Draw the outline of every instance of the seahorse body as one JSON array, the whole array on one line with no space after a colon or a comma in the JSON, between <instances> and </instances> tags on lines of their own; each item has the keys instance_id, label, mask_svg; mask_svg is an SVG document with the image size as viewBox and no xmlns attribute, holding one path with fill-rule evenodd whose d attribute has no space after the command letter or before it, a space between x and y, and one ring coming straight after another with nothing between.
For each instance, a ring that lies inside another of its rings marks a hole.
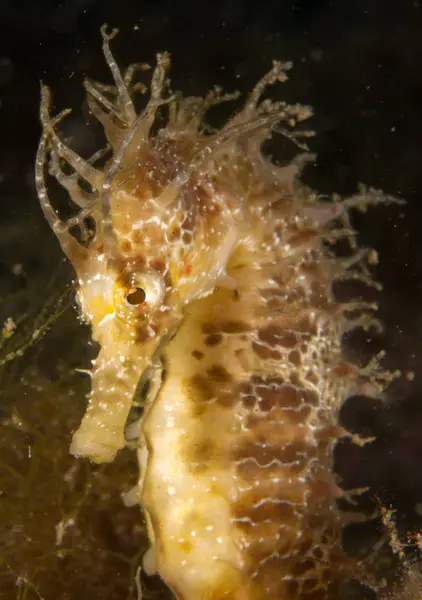
<instances>
[{"instance_id":1,"label":"seahorse body","mask_svg":"<svg viewBox=\"0 0 422 600\"><path fill-rule=\"evenodd\" d=\"M343 494L331 474L332 448L345 433L337 424L337 413L345 397L377 377L370 369L362 371L341 359L342 333L355 326L370 324L372 307L361 302L342 304L334 297L332 283L349 277L371 282L365 266L375 255L352 250L348 258L336 258L329 250L329 244L352 235L347 223L348 208L383 200L374 189L339 203L324 203L298 179L306 154L285 167L276 166L261 153L262 142L284 122L283 134L302 145L293 125L311 114L306 107L259 100L267 85L285 80L289 64L275 63L272 70L257 84L242 109L219 132L206 132L204 114L211 105L232 98L215 89L205 98L163 97L169 58L159 54L147 107L137 116L131 98L137 87L132 83L135 67L121 75L111 54L108 36L103 28L104 52L116 84L108 88L86 81L90 111L103 123L113 156L100 168L96 167L99 156L85 162L62 143L54 129L63 115L52 119L49 114L49 91L43 87L41 117L44 129L37 160L37 183L42 207L78 275L81 309L102 349L92 368L92 388L87 412L72 442L72 452L98 462L111 460L125 442L125 424L139 381L151 379L139 441L141 473L138 494L149 521L153 553L148 555L149 567L155 562L162 577L180 600L325 599L337 583L356 569L356 562L342 555L340 539L341 528L352 519L337 509L336 499ZM50 172L66 188L81 212L67 223L61 222L48 200L44 170L50 152ZM168 108L168 122L154 134L151 130L158 109ZM60 166L63 160L75 168L75 175L66 175ZM78 186L78 176L90 182L91 192ZM68 232L76 224L82 229L78 240ZM87 216L95 221L95 232L88 230Z\"/></svg>"},{"instance_id":2,"label":"seahorse body","mask_svg":"<svg viewBox=\"0 0 422 600\"><path fill-rule=\"evenodd\" d=\"M148 408L142 427L148 452L142 463L141 500L151 519L155 536L158 570L180 598L324 598L329 584L348 565L340 551L339 536L346 519L335 507L335 498L342 494L331 476L331 450L342 431L336 424L337 409L356 383L356 369L342 362L339 344L345 324L342 307L332 298L330 288L338 266L325 257L317 234L312 229L297 231L294 202L285 197L279 216L274 209L269 220L251 208L251 230L240 240L227 265L227 273L233 281L234 289L216 288L213 294L189 306L179 331L164 351L165 377L157 395ZM251 197L251 207L259 206L259 198Z\"/></svg>"}]
</instances>

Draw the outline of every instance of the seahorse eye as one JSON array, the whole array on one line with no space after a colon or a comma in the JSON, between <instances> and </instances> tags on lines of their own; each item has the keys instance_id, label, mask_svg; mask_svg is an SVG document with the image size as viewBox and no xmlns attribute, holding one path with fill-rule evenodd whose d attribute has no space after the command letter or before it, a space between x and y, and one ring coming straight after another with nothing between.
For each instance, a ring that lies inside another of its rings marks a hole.
<instances>
[{"instance_id":1,"label":"seahorse eye","mask_svg":"<svg viewBox=\"0 0 422 600\"><path fill-rule=\"evenodd\" d=\"M146 292L142 287L136 287L129 291L126 295L125 299L127 304L134 307L141 305L145 302L147 297Z\"/></svg>"},{"instance_id":2,"label":"seahorse eye","mask_svg":"<svg viewBox=\"0 0 422 600\"><path fill-rule=\"evenodd\" d=\"M118 295L123 308L133 314L134 316L157 310L161 305L164 299L166 286L162 276L158 272L153 270L143 271L132 271L128 270L122 275L123 285L119 286L120 292Z\"/></svg>"},{"instance_id":3,"label":"seahorse eye","mask_svg":"<svg viewBox=\"0 0 422 600\"><path fill-rule=\"evenodd\" d=\"M113 295L114 301L114 307L117 315L124 320L133 318L138 319L146 318L161 307L164 299L166 289L166 285L161 274L153 270L143 271L139 271L135 269L127 268L118 278L115 283Z\"/></svg>"}]
</instances>

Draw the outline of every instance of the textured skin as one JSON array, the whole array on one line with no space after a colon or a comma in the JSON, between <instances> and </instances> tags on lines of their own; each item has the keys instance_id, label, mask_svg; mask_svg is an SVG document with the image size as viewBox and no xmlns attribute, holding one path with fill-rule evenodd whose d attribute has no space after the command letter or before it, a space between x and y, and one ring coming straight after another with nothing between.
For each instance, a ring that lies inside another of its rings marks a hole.
<instances>
[{"instance_id":1,"label":"textured skin","mask_svg":"<svg viewBox=\"0 0 422 600\"><path fill-rule=\"evenodd\" d=\"M297 178L309 154L286 166L278 167L261 154L262 142L282 123L281 133L302 147L295 123L310 116L309 108L259 100L267 85L285 80L289 64L274 63L273 69L256 85L242 109L219 132L207 133L203 115L211 105L232 98L215 89L205 98L164 97L169 56L159 54L147 107L138 117L130 99L138 88L132 83L133 67L122 76L109 50L109 37L103 28L104 52L113 74L115 87L85 82L90 110L102 123L111 148L111 158L96 168L98 156L86 163L63 144L54 131L62 116L50 118L48 89L43 88L41 114L44 131L37 159L36 179L42 208L77 273L82 314L102 348L92 370L92 387L87 412L72 442L72 452L98 462L110 461L125 442L125 424L139 380L151 379L138 443L141 474L137 494L148 518L152 549L145 562L149 570L155 567L180 600L325 599L342 579L357 571L357 563L341 553L341 527L353 518L338 511L335 500L343 494L331 474L332 448L345 433L337 424L337 413L344 399L355 391L381 389L376 368L360 370L341 359L342 333L358 325L369 326L373 307L362 302L341 304L333 297L333 282L351 277L372 284L365 262L374 262L375 253L356 252L347 217L348 209L384 200L374 189L340 202L324 203ZM81 212L65 224L58 218L48 198L44 170L49 162L50 172L66 189ZM350 256L340 259L329 253L329 245L342 237L350 240ZM150 132L158 109L168 104L168 121L157 133ZM72 165L76 175L64 174L62 162ZM79 176L91 185L89 193L78 185ZM68 230L75 225L81 229L78 241ZM95 232L86 222L88 215L95 223Z\"/></svg>"},{"instance_id":2,"label":"textured skin","mask_svg":"<svg viewBox=\"0 0 422 600\"><path fill-rule=\"evenodd\" d=\"M236 290L218 289L212 295L190 306L184 322L164 353L165 379L144 420L143 429L149 453L141 499L151 518L157 541L158 570L180 598L326 598L328 584L345 575L353 563L341 555L339 539L346 518L336 509L335 498L341 494L331 475L331 448L343 431L336 425L337 408L356 382L357 370L341 361L339 339L344 323L343 308L331 298L330 286L338 265L322 255L319 238L309 231L300 235L290 228L296 216L294 212L284 219L280 242L265 245L265 254L258 260L266 240L276 239L273 234L280 227L278 219L251 218L255 224L251 239L240 243L226 272L236 281ZM280 255L294 237L305 242L293 247L294 261Z\"/></svg>"}]
</instances>

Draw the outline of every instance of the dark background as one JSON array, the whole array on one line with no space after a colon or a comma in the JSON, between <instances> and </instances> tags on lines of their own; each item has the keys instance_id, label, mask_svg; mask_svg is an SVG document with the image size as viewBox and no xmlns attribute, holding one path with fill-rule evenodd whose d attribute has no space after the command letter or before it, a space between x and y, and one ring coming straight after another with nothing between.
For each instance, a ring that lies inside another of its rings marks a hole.
<instances>
[{"instance_id":1,"label":"dark background","mask_svg":"<svg viewBox=\"0 0 422 600\"><path fill-rule=\"evenodd\" d=\"M360 335L349 340L350 348L362 362L384 347L388 353L383 365L416 373L412 382L405 377L391 386L384 403L354 398L343 409L343 420L353 431L377 436L377 441L359 449L346 444L338 450L338 469L349 487L369 485L368 506L380 501L397 509L397 521L404 532L422 527L418 504L422 502L422 23L422 3L414 0L230 0L191 2L184 0L127 1L70 0L66 2L33 0L0 0L0 291L10 288L12 264L23 261L26 275L21 284L28 289L62 261L60 250L40 213L33 182L33 165L39 134L38 111L40 78L52 87L57 110L70 106L74 111L66 126L78 150L90 153L96 139L83 125L87 114L83 104L82 78L86 75L102 81L111 81L101 51L100 27L104 22L121 30L112 47L120 65L141 61L153 62L156 51L170 50L173 65L171 75L173 88L202 96L213 84L221 84L228 92L238 88L245 94L275 59L294 61L289 82L275 91L280 98L312 105L316 111L311 123L317 134L310 146L318 155L318 163L306 171L305 179L320 193L353 193L360 181L406 199L406 207L380 207L354 219L362 244L377 248L381 260L376 272L385 289L378 297L385 333L374 339ZM58 348L52 336L45 371L54 374L57 360L65 360L71 341L62 337ZM83 353L72 361L83 367Z\"/></svg>"}]
</instances>

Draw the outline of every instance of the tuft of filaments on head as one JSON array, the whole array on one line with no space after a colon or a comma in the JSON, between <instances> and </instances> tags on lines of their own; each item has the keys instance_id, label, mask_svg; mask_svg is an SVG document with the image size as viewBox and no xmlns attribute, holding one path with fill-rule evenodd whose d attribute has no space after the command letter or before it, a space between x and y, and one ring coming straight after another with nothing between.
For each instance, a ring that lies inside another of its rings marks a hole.
<instances>
[{"instance_id":1,"label":"tuft of filaments on head","mask_svg":"<svg viewBox=\"0 0 422 600\"><path fill-rule=\"evenodd\" d=\"M57 127L71 110L65 110L55 117L50 116L51 92L45 85L41 85L41 119L43 130L36 161L36 182L42 208L50 225L57 235L66 253L69 254L73 239L69 232L72 227L79 227L86 238L85 218L92 217L96 223L96 237L104 245L105 256L114 256L117 244L113 230L110 206L110 197L114 178L121 172L134 166L151 140L151 129L161 106L168 105L168 116L164 126L153 135L157 138L186 139L192 148L192 156L185 166L165 188L156 200L158 206L164 209L174 202L183 189L192 179L206 176L211 170L219 152L230 146L236 153L236 142L242 143L250 159L266 168L272 168L272 163L266 161L262 154L262 144L273 132L283 135L305 152L295 163L299 172L304 161L311 159L305 139L315 134L310 130L296 130L295 125L312 115L310 107L300 104L290 105L282 101L262 100L262 96L268 86L286 81L293 63L275 61L270 71L258 81L241 109L218 131L210 131L205 122L206 113L212 107L223 102L237 100L239 92L223 94L221 88L215 87L204 97L184 97L178 93L165 96L165 91L169 86L170 57L168 53L157 54L157 65L152 74L147 106L137 115L133 99L136 94L146 92L146 86L134 81L136 73L148 70L148 64L131 64L122 74L110 49L110 43L119 31L114 29L108 34L106 24L101 29L104 56L112 74L114 85L106 85L86 79L84 83L89 108L94 116L103 126L109 144L88 160L79 156L61 140L56 131ZM48 196L45 175L46 164L50 174L66 189L72 202L79 209L76 215L64 221L60 219ZM345 219L351 206L362 208L368 204L386 201L386 197L372 189L342 202L338 202L335 211ZM112 154L103 171L94 166L110 149ZM87 192L79 183L79 178L88 183L91 191ZM61 166L63 162L74 171L68 176ZM315 214L321 215L324 211L318 209Z\"/></svg>"}]
</instances>

